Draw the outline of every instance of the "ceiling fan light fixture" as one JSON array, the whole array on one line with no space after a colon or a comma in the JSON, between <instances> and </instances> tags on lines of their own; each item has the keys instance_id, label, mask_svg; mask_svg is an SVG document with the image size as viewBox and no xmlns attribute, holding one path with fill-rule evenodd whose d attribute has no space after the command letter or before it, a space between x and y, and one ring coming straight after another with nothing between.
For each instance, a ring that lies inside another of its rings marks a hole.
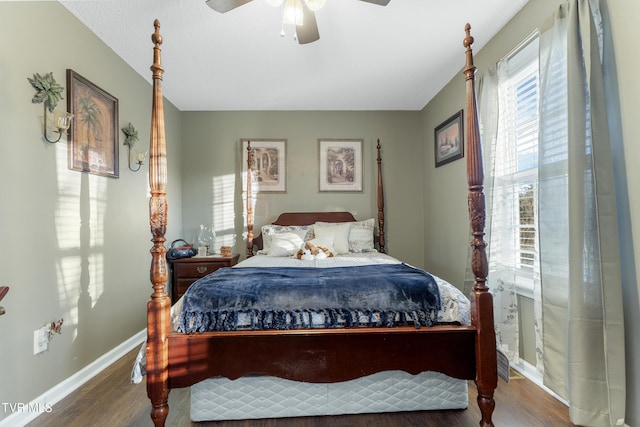
<instances>
[{"instance_id":1,"label":"ceiling fan light fixture","mask_svg":"<svg viewBox=\"0 0 640 427\"><path fill-rule=\"evenodd\" d=\"M285 37L284 25L288 25L293 26L294 40L301 44L306 44L314 42L320 39L315 12L320 9L326 4L326 0L265 0L267 4L273 7L281 7L282 15L280 36ZM254 0L205 0L206 4L214 10L220 13L225 13ZM359 0L361 1L382 6L386 6L390 0Z\"/></svg>"},{"instance_id":2,"label":"ceiling fan light fixture","mask_svg":"<svg viewBox=\"0 0 640 427\"><path fill-rule=\"evenodd\" d=\"M303 18L303 12L301 0L285 0L284 2L282 19L284 24L288 24L298 26L304 25Z\"/></svg>"},{"instance_id":3,"label":"ceiling fan light fixture","mask_svg":"<svg viewBox=\"0 0 640 427\"><path fill-rule=\"evenodd\" d=\"M316 11L320 9L325 5L326 1L327 0L304 0L305 3L308 8L312 11Z\"/></svg>"}]
</instances>

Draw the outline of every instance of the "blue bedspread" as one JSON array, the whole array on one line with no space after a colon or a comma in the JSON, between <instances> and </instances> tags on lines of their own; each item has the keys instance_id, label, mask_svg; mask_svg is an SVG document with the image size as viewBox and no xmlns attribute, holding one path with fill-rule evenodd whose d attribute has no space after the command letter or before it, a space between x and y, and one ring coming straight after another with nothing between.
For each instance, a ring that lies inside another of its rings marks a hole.
<instances>
[{"instance_id":1,"label":"blue bedspread","mask_svg":"<svg viewBox=\"0 0 640 427\"><path fill-rule=\"evenodd\" d=\"M191 285L185 294L179 322L179 332L188 333L218 330L234 330L238 328L238 319L241 315L249 319L249 328L254 329L280 329L309 328L309 314L314 313L324 316L325 327L374 326L393 326L411 321L416 327L434 325L441 303L437 285L431 274L405 264L325 268L261 268L257 267L225 268L203 278Z\"/></svg>"}]
</instances>

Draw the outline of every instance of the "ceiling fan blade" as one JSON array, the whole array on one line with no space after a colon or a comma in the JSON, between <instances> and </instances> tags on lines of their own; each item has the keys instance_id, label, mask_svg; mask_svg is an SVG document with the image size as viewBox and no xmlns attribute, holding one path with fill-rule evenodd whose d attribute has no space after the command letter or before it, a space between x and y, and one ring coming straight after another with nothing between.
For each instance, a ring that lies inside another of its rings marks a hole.
<instances>
[{"instance_id":1,"label":"ceiling fan blade","mask_svg":"<svg viewBox=\"0 0 640 427\"><path fill-rule=\"evenodd\" d=\"M206 4L211 8L216 11L220 13L225 13L233 9L243 5L253 0L206 0Z\"/></svg>"},{"instance_id":2,"label":"ceiling fan blade","mask_svg":"<svg viewBox=\"0 0 640 427\"><path fill-rule=\"evenodd\" d=\"M303 16L303 25L296 25L296 34L299 44L307 44L319 40L320 37L314 12L309 9L304 2L302 2Z\"/></svg>"},{"instance_id":3,"label":"ceiling fan blade","mask_svg":"<svg viewBox=\"0 0 640 427\"><path fill-rule=\"evenodd\" d=\"M360 0L362 1L370 3L375 4L382 6L386 6L389 2L391 0Z\"/></svg>"}]
</instances>

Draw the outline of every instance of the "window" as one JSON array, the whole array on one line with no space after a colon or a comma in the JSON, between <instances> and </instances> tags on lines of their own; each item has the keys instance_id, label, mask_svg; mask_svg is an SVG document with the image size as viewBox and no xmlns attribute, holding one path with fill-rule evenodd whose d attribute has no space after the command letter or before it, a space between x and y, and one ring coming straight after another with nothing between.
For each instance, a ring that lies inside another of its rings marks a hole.
<instances>
[{"instance_id":1,"label":"window","mask_svg":"<svg viewBox=\"0 0 640 427\"><path fill-rule=\"evenodd\" d=\"M500 83L498 87L499 109L499 120L494 169L494 185L493 228L499 227L501 231L491 242L494 247L493 254L498 254L498 260L493 259L503 269L513 270L518 292L529 296L533 290L534 266L537 262L537 197L538 191L537 178L538 156L539 103L538 40L536 36L528 41L499 65Z\"/></svg>"}]
</instances>

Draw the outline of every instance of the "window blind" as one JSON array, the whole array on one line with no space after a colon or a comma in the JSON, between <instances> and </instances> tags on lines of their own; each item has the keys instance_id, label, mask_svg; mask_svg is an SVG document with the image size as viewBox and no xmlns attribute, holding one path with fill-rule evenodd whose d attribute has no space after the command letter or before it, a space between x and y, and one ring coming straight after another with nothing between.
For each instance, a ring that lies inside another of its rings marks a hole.
<instances>
[{"instance_id":1,"label":"window blind","mask_svg":"<svg viewBox=\"0 0 640 427\"><path fill-rule=\"evenodd\" d=\"M536 235L538 145L539 133L539 84L538 61L538 40L535 36L499 64L500 84L498 89L500 122L498 128L498 142L494 172L494 200L492 224L492 235L497 238L492 241L492 259L498 264L500 269L512 270L518 287L532 289L534 268L537 255ZM497 234L493 230L500 230Z\"/></svg>"}]
</instances>

